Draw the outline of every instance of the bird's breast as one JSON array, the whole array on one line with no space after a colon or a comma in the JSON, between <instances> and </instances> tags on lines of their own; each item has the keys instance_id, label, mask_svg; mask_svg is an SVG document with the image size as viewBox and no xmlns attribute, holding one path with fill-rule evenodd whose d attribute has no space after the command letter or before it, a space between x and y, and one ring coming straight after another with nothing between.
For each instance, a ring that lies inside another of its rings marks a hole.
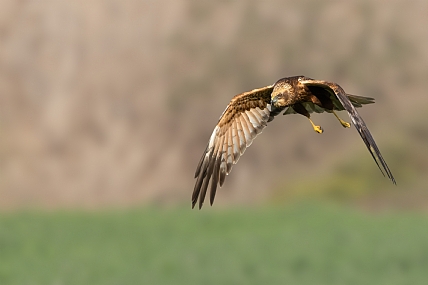
<instances>
[{"instance_id":1,"label":"bird's breast","mask_svg":"<svg viewBox=\"0 0 428 285\"><path fill-rule=\"evenodd\" d=\"M272 105L270 115L269 122L273 120L273 118L282 112L286 107L287 106L279 106L279 107L274 105L273 103Z\"/></svg>"}]
</instances>

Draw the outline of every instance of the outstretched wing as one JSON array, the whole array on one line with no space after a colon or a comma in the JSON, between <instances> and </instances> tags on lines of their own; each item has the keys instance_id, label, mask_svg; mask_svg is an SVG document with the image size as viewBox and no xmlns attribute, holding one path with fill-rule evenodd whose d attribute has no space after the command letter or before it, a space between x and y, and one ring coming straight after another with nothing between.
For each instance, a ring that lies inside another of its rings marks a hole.
<instances>
[{"instance_id":1,"label":"outstretched wing","mask_svg":"<svg viewBox=\"0 0 428 285\"><path fill-rule=\"evenodd\" d=\"M382 156L375 142L364 121L359 114L355 108L351 98L345 92L339 85L335 83L318 80L308 79L306 78L299 81L303 84L310 86L315 86L323 88L329 92L333 97L339 101L341 105L338 109L341 110L340 108L345 109L348 113L355 127L359 133L380 170L384 176L386 172L386 176L395 184L397 184L390 170ZM352 95L360 104L364 104L364 102L370 101L371 98Z\"/></svg>"},{"instance_id":2,"label":"outstretched wing","mask_svg":"<svg viewBox=\"0 0 428 285\"><path fill-rule=\"evenodd\" d=\"M233 164L236 164L240 157L251 144L254 139L262 130L267 124L270 115L271 107L271 94L273 89L273 85L257 89L237 95L233 98L221 116L211 136L208 144L197 167L195 174L196 182L192 197L192 209L199 199L199 208L202 207L210 180L210 203L213 203L217 187L223 185L226 175L230 173Z\"/></svg>"}]
</instances>

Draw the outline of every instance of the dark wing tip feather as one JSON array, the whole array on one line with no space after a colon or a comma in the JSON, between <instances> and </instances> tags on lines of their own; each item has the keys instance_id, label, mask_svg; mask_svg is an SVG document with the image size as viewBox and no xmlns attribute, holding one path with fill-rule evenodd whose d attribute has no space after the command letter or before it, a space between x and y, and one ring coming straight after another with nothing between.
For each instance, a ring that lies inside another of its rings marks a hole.
<instances>
[{"instance_id":1,"label":"dark wing tip feather","mask_svg":"<svg viewBox=\"0 0 428 285\"><path fill-rule=\"evenodd\" d=\"M363 120L359 116L359 119L353 120L355 126L357 130L362 138L378 167L384 176L386 175L392 182L394 184L396 184L396 181L386 162L383 158L371 134L368 129ZM359 114L355 115L356 117Z\"/></svg>"},{"instance_id":2,"label":"dark wing tip feather","mask_svg":"<svg viewBox=\"0 0 428 285\"><path fill-rule=\"evenodd\" d=\"M393 183L394 184L396 184L396 181L391 172L383 157L380 152L372 136L364 122L365 121L359 120L353 120L353 121L356 128L363 140L376 163L378 167L384 176L386 175Z\"/></svg>"},{"instance_id":3,"label":"dark wing tip feather","mask_svg":"<svg viewBox=\"0 0 428 285\"><path fill-rule=\"evenodd\" d=\"M344 107L347 111L353 123L360 135L366 146L383 175L388 177L395 185L396 181L386 162L383 158L378 147L367 126L362 118L354 107L352 103L352 99L347 97L345 93L341 87L336 84L330 85L330 87L334 92ZM363 104L369 104L369 102L374 100L373 98L358 96L353 97L358 97L357 102Z\"/></svg>"},{"instance_id":4,"label":"dark wing tip feather","mask_svg":"<svg viewBox=\"0 0 428 285\"><path fill-rule=\"evenodd\" d=\"M217 182L219 178L219 169L221 160L220 159L216 159L215 163L213 180L211 184L210 195L210 205L212 205L214 201L215 196L217 188ZM215 180L215 184L214 182Z\"/></svg>"}]
</instances>

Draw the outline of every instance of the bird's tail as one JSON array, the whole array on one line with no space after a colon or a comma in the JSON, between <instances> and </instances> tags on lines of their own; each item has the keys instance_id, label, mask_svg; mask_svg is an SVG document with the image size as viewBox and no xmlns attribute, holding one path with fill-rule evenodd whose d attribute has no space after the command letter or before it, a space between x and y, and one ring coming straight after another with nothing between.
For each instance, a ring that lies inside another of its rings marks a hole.
<instances>
[{"instance_id":1,"label":"bird's tail","mask_svg":"<svg viewBox=\"0 0 428 285\"><path fill-rule=\"evenodd\" d=\"M374 98L361 96L355 95L347 94L347 96L352 103L354 107L362 107L362 105L366 104L370 104L375 103L374 100L375 100Z\"/></svg>"}]
</instances>

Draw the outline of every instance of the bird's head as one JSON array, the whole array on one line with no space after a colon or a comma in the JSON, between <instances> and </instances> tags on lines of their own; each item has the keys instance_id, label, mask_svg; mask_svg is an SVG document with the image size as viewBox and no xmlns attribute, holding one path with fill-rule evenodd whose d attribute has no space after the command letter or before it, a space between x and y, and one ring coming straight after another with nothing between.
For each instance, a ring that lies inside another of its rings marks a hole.
<instances>
[{"instance_id":1,"label":"bird's head","mask_svg":"<svg viewBox=\"0 0 428 285\"><path fill-rule=\"evenodd\" d=\"M276 84L275 82L274 88L271 94L271 96L272 104L277 108L282 108L289 105L290 104L290 100L293 98L292 94L294 91L293 86L289 83L284 80L279 80Z\"/></svg>"}]
</instances>

